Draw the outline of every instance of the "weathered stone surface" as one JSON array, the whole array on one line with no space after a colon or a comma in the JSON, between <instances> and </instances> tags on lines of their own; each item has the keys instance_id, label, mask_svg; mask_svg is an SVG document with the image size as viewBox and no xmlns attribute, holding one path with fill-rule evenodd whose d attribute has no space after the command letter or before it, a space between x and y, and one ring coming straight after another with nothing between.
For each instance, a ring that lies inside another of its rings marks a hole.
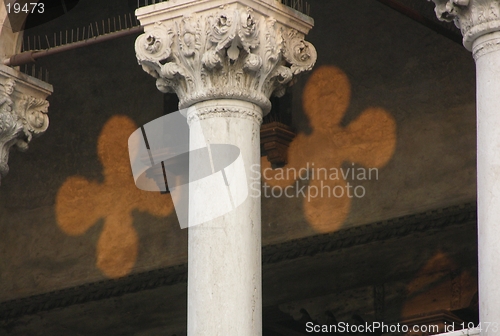
<instances>
[{"instance_id":1,"label":"weathered stone surface","mask_svg":"<svg viewBox=\"0 0 500 336\"><path fill-rule=\"evenodd\" d=\"M271 107L269 99L272 94L282 96L295 75L311 70L316 61L317 55L314 46L303 39L313 24L312 19L276 1L263 0L257 1L239 0L225 1L223 6L220 1L204 2L190 1L166 2L139 9L137 15L146 32L136 40L135 48L138 60L145 71L157 79L156 83L159 90L163 92L175 92L179 98L179 108L186 108L198 102L214 99L236 99L254 103L263 109L264 114L268 113Z\"/></svg>"},{"instance_id":2,"label":"weathered stone surface","mask_svg":"<svg viewBox=\"0 0 500 336\"><path fill-rule=\"evenodd\" d=\"M32 139L44 133L47 129L49 125L48 110L49 104L46 99L52 92L52 86L37 79L21 73L16 70L0 64L0 81L3 86L3 92L0 93L0 183L7 174L9 170L8 161L10 149L14 147L19 150L24 151L28 149L28 145Z\"/></svg>"},{"instance_id":3,"label":"weathered stone surface","mask_svg":"<svg viewBox=\"0 0 500 336\"><path fill-rule=\"evenodd\" d=\"M272 94L282 96L296 74L313 69L317 56L315 48L303 38L312 26L312 19L293 10L274 0L249 1L245 0L226 1L222 6L220 1L185 1L166 2L141 8L136 13L146 32L136 39L135 49L138 61L144 70L155 78L158 89L164 93L175 92L179 99L179 108L187 108L187 119L190 129L189 148L190 152L212 145L225 144L237 147L243 161L238 181L228 183L225 174L224 179L230 194L229 212L223 211L227 203L223 194L214 194L213 182L203 180L189 184L188 287L188 335L222 334L227 335L262 335L261 242L261 196L247 196L251 185L255 183L260 187L260 178L251 178L251 168L260 171L260 128L262 117L270 111L271 105L269 99ZM208 164L194 155L190 155L189 167L190 177ZM221 164L210 157L212 167ZM238 198L245 200L242 204L234 204ZM218 199L212 205L207 199Z\"/></svg>"}]
</instances>

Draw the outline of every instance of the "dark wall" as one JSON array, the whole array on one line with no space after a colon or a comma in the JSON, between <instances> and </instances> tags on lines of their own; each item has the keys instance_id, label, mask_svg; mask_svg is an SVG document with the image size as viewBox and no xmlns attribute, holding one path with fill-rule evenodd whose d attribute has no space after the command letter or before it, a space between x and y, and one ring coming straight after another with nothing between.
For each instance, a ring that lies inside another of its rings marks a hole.
<instances>
[{"instance_id":1,"label":"dark wall","mask_svg":"<svg viewBox=\"0 0 500 336\"><path fill-rule=\"evenodd\" d=\"M318 61L315 72L301 77L292 89L294 126L299 132L292 146L290 167L301 169L309 161L325 168L351 168L351 158L356 158L354 167L379 168L379 179L368 181L344 181L365 187L367 194L363 198L322 199L308 202L301 198L263 198L262 209L263 241L265 245L423 211L475 200L475 150L474 65L471 55L462 47L374 1L311 1L311 15L315 20L315 26L308 37L318 50ZM127 169L121 164L127 155L123 143L133 128L163 115L163 96L157 90L153 79L138 66L134 54L134 35L109 42L40 59L38 63L49 70L54 93L50 98L50 127L46 134L33 141L27 153L12 153L9 161L11 170L0 189L0 233L2 257L0 261L0 301L27 296L116 276L184 263L187 255L187 231L179 229L168 195L139 196ZM82 0L71 12L28 33L44 37L62 29L78 27L129 11L126 1L105 2L94 0ZM339 97L315 88L313 81L330 73L337 74L326 84L343 92ZM133 224L115 227L109 223L112 213L129 213ZM343 145L333 130L348 130L351 142ZM105 189L111 176L120 176L124 181ZM318 98L319 103L309 102L302 96L305 90ZM106 260L113 251L123 251L119 259ZM364 116L369 116L362 124L355 122ZM122 263L128 265L122 269L112 268ZM370 126L367 132L355 125ZM142 206L143 201L156 206ZM165 203L164 211L157 205Z\"/></svg>"}]
</instances>

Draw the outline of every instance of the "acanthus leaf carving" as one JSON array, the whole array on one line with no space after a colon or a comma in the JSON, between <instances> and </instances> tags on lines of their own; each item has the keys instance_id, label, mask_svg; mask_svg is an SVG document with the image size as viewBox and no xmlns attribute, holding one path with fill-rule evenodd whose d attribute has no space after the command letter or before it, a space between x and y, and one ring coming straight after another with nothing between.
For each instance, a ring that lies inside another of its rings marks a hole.
<instances>
[{"instance_id":1,"label":"acanthus leaf carving","mask_svg":"<svg viewBox=\"0 0 500 336\"><path fill-rule=\"evenodd\" d=\"M283 33L286 37L284 42L285 44L284 52L284 56L286 60L291 66L292 73L296 75L301 72L310 71L314 65L315 61L317 57L316 51L312 44L304 40L304 36L293 29L288 31L288 33Z\"/></svg>"},{"instance_id":2,"label":"acanthus leaf carving","mask_svg":"<svg viewBox=\"0 0 500 336\"><path fill-rule=\"evenodd\" d=\"M49 123L48 113L49 103L47 100L39 98L28 96L24 96L21 103L22 108L20 112L22 116L24 132L27 138L28 142L30 141L34 135L35 137L43 133L48 129Z\"/></svg>"},{"instance_id":3,"label":"acanthus leaf carving","mask_svg":"<svg viewBox=\"0 0 500 336\"><path fill-rule=\"evenodd\" d=\"M177 16L145 28L146 32L137 38L135 46L138 62L143 66L144 70L157 79L157 88L163 92L174 92L179 96L179 108L186 108L198 102L213 99L240 99L257 104L267 114L271 105L269 99L272 94L281 96L292 82L293 76L311 69L315 63L317 55L313 45L304 40L304 34L279 22L272 17L267 17L249 7L225 5L187 16Z\"/></svg>"},{"instance_id":4,"label":"acanthus leaf carving","mask_svg":"<svg viewBox=\"0 0 500 336\"><path fill-rule=\"evenodd\" d=\"M247 53L251 53L252 50L257 48L260 44L259 35L259 24L257 20L253 14L253 9L247 8L246 12L242 13L240 22L241 26L238 31L238 35L240 39L243 48Z\"/></svg>"},{"instance_id":5,"label":"acanthus leaf carving","mask_svg":"<svg viewBox=\"0 0 500 336\"><path fill-rule=\"evenodd\" d=\"M445 0L447 1L439 0L435 0L436 7L435 8L435 12L438 18L441 20L450 22L455 20L459 15L463 8L469 5L469 0Z\"/></svg>"},{"instance_id":6,"label":"acanthus leaf carving","mask_svg":"<svg viewBox=\"0 0 500 336\"><path fill-rule=\"evenodd\" d=\"M7 76L2 70L0 78L3 78L2 89L0 93L0 181L9 172L8 161L10 150L14 147L19 150L24 151L28 149L28 145L32 139L40 135L46 131L49 125L48 110L49 104L45 97L50 93L43 90L36 98L29 93L22 93L27 89L24 85L18 89L17 81L11 76Z\"/></svg>"},{"instance_id":7,"label":"acanthus leaf carving","mask_svg":"<svg viewBox=\"0 0 500 336\"><path fill-rule=\"evenodd\" d=\"M438 19L443 21L452 22L460 29L463 37L463 45L470 51L472 51L473 42L480 36L496 31L500 31L500 1L496 0L432 0L435 5L435 12Z\"/></svg>"},{"instance_id":8,"label":"acanthus leaf carving","mask_svg":"<svg viewBox=\"0 0 500 336\"><path fill-rule=\"evenodd\" d=\"M201 48L200 39L200 30L199 25L192 22L194 18L190 17L183 17L180 29L177 25L178 36L179 40L179 47L185 57L189 58L194 56L196 51L199 51Z\"/></svg>"},{"instance_id":9,"label":"acanthus leaf carving","mask_svg":"<svg viewBox=\"0 0 500 336\"><path fill-rule=\"evenodd\" d=\"M7 174L9 170L8 163L9 152L11 147L16 144L18 137L22 132L24 126L19 121L19 116L16 111L16 106L13 95L15 90L16 83L12 78L8 78L3 85L3 91L0 95L0 179Z\"/></svg>"},{"instance_id":10,"label":"acanthus leaf carving","mask_svg":"<svg viewBox=\"0 0 500 336\"><path fill-rule=\"evenodd\" d=\"M173 42L172 37L172 31L166 28L161 23L156 25L154 29L147 34L143 34L136 39L135 48L137 54L137 58L140 65L142 65L143 70L152 76L156 78L160 77L161 66L171 55L171 46Z\"/></svg>"}]
</instances>

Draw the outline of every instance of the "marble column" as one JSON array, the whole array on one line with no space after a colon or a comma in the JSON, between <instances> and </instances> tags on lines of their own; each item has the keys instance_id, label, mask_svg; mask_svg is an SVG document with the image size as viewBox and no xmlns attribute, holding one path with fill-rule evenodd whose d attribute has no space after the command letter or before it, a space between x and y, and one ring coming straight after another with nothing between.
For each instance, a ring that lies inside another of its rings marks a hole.
<instances>
[{"instance_id":1,"label":"marble column","mask_svg":"<svg viewBox=\"0 0 500 336\"><path fill-rule=\"evenodd\" d=\"M136 14L146 32L137 38L135 47L138 60L144 70L156 78L157 88L163 92L175 92L179 98L179 109L185 109L190 127L190 151L214 145L231 145L239 149L244 165L243 186L232 188L233 183L229 180L227 193L215 195L213 189L199 181L194 188L189 187L189 220L200 225L189 226L188 275L188 335L228 335L253 336L262 334L261 261L261 221L260 198L250 194L241 205L234 204L251 184L261 182L251 171L260 171L260 126L263 117L271 108L270 95L282 96L296 74L311 70L316 60L316 50L304 38L313 25L311 18L275 0L179 0L159 3L138 9ZM190 173L202 168L201 163L190 157ZM223 214L222 207L232 206L233 210ZM212 201L209 207L204 200L208 196Z\"/></svg>"},{"instance_id":2,"label":"marble column","mask_svg":"<svg viewBox=\"0 0 500 336\"><path fill-rule=\"evenodd\" d=\"M478 220L479 299L480 321L482 325L481 335L500 335L500 178L500 3L496 0L433 0L436 5L435 11L439 19L449 21L454 21L457 27L461 29L464 47L471 51L476 62L477 108L477 186Z\"/></svg>"}]
</instances>

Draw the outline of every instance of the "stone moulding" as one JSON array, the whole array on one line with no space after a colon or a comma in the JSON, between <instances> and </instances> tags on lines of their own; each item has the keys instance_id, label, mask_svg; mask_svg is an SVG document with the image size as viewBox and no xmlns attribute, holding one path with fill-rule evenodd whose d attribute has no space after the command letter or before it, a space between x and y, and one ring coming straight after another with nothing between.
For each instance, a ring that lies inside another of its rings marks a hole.
<instances>
[{"instance_id":1,"label":"stone moulding","mask_svg":"<svg viewBox=\"0 0 500 336\"><path fill-rule=\"evenodd\" d=\"M135 48L138 62L146 72L156 78L157 88L163 92L175 92L179 98L179 108L186 108L198 102L215 99L237 99L251 102L262 108L264 115L269 112L271 105L269 99L270 95L282 96L296 74L311 70L315 63L317 56L314 46L305 40L305 36L313 24L313 20L307 16L286 6L275 0L256 0L211 1L178 0L165 2L138 9L136 14L146 32L137 38Z\"/></svg>"},{"instance_id":2,"label":"stone moulding","mask_svg":"<svg viewBox=\"0 0 500 336\"><path fill-rule=\"evenodd\" d=\"M22 73L12 68L2 65L0 65L0 110L0 184L2 179L9 172L8 159L11 148L15 147L19 150L24 151L28 149L28 145L32 139L44 133L47 129L49 125L48 110L49 104L46 99L53 91L52 85Z\"/></svg>"},{"instance_id":3,"label":"stone moulding","mask_svg":"<svg viewBox=\"0 0 500 336\"><path fill-rule=\"evenodd\" d=\"M248 119L254 121L258 125L262 125L262 115L259 111L246 108L239 106L232 106L229 102L223 106L210 105L206 106L197 107L187 112L187 119L189 126L195 121L197 121L215 117L235 118L239 118Z\"/></svg>"}]
</instances>

